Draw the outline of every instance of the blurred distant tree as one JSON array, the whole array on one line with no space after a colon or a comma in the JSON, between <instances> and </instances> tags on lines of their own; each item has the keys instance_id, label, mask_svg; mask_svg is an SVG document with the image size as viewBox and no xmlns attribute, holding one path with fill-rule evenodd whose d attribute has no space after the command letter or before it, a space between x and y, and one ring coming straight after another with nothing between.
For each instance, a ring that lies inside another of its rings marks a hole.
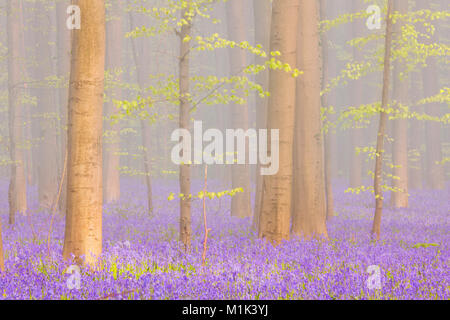
<instances>
[{"instance_id":1,"label":"blurred distant tree","mask_svg":"<svg viewBox=\"0 0 450 320\"><path fill-rule=\"evenodd\" d=\"M38 62L35 72L37 91L37 104L39 112L39 137L41 141L39 145L38 170L38 181L39 205L43 208L50 209L56 198L58 182L58 156L60 156L57 141L56 129L59 121L56 111L56 92L54 87L48 84L50 78L55 75L54 65L52 59L53 54L50 44L52 37L53 30L51 15L55 13L49 8L47 8L48 4L47 0L40 0L35 2L35 12L36 58Z\"/></svg>"},{"instance_id":2,"label":"blurred distant tree","mask_svg":"<svg viewBox=\"0 0 450 320\"><path fill-rule=\"evenodd\" d=\"M79 0L76 4L80 7L82 15L81 29L73 31L72 54L69 94L68 147L67 207L63 255L64 259L70 259L72 254L77 258L77 264L81 262L81 256L84 256L84 261L91 266L95 264L102 250L102 121L105 57L105 4L103 0Z\"/></svg>"},{"instance_id":3,"label":"blurred distant tree","mask_svg":"<svg viewBox=\"0 0 450 320\"><path fill-rule=\"evenodd\" d=\"M60 87L58 89L58 108L60 123L59 137L60 141L61 155L60 159L64 159L67 152L67 133L68 97L69 91L68 86L70 70L70 58L71 52L70 48L71 44L71 32L67 27L66 23L67 15L67 9L70 4L70 0L60 0L56 2L56 8L55 12L56 16L57 48L57 53L56 74L61 83ZM65 212L66 206L66 192L62 192L60 198L59 206L60 212ZM66 190L67 186L67 179L63 179L63 190ZM59 172L59 178L68 173ZM63 164L59 167L64 168Z\"/></svg>"},{"instance_id":4,"label":"blurred distant tree","mask_svg":"<svg viewBox=\"0 0 450 320\"><path fill-rule=\"evenodd\" d=\"M104 203L117 202L120 198L120 174L119 170L120 164L120 143L119 126L117 122L105 121L104 148ZM123 26L123 22L124 6L122 0L116 0L111 3L108 20L106 26L106 42L107 46L106 53L106 70L115 81L120 82L122 78L123 68L122 53L125 34ZM107 95L105 106L105 118L111 117L115 112L115 105L114 101L121 100L122 89L113 83L109 88L105 88Z\"/></svg>"},{"instance_id":5,"label":"blurred distant tree","mask_svg":"<svg viewBox=\"0 0 450 320\"><path fill-rule=\"evenodd\" d=\"M393 155L393 173L392 186L399 191L393 192L391 196L391 204L397 208L404 208L408 207L408 120L405 118L393 119L394 128L393 137L393 147L392 151ZM405 62L401 60L396 60L394 67L394 99L396 100L397 106L408 105L409 74L407 72ZM395 11L402 15L408 14L408 0L396 0L394 7ZM394 27L394 35L397 40L402 36L402 29L406 24L402 21L398 21Z\"/></svg>"},{"instance_id":6,"label":"blurred distant tree","mask_svg":"<svg viewBox=\"0 0 450 320\"><path fill-rule=\"evenodd\" d=\"M23 32L20 27L22 19L22 2L18 0L7 0L7 16L8 70L8 89L9 111L9 131L11 166L10 182L8 194L9 204L9 223L14 225L16 213L25 213L27 209L26 182L24 168L23 137L22 133L23 129L21 93L21 87L23 87L24 77L23 79L24 71L23 55L20 51Z\"/></svg>"},{"instance_id":7,"label":"blurred distant tree","mask_svg":"<svg viewBox=\"0 0 450 320\"><path fill-rule=\"evenodd\" d=\"M231 209L231 215L243 218L252 216L250 181L250 166L247 164L234 164L232 167L232 188L242 187L244 192L238 194L232 198ZM245 41L247 28L246 23L246 2L241 0L229 0L227 4L227 16L228 38L238 43ZM248 112L248 99L245 97L243 102L231 106L233 128L247 131L249 125ZM243 50L232 50L230 53L230 69L231 75L238 74L247 66L246 56L247 52ZM240 92L239 96L243 96L243 92ZM247 149L245 154L248 154Z\"/></svg>"},{"instance_id":8,"label":"blurred distant tree","mask_svg":"<svg viewBox=\"0 0 450 320\"><path fill-rule=\"evenodd\" d=\"M271 0L254 0L253 4L254 8L255 34L255 41L262 45L262 49L269 52L270 42L271 10L272 6ZM261 207L262 185L263 177L260 173L261 164L258 164L256 168L256 180L255 201L253 219L252 225L255 230L258 230L259 219L261 212ZM256 94L256 125L258 129L265 129L267 121L267 105L268 101ZM256 82L262 85L264 89L268 87L269 79L269 74L267 70L258 74L257 77ZM256 63L260 64L264 62L263 57L256 57Z\"/></svg>"}]
</instances>

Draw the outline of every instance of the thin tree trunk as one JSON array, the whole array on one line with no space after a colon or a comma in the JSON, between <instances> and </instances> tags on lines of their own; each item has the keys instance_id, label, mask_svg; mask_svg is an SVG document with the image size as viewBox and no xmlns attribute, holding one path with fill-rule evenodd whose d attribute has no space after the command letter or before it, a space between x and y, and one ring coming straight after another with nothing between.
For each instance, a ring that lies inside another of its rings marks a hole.
<instances>
[{"instance_id":1,"label":"thin tree trunk","mask_svg":"<svg viewBox=\"0 0 450 320\"><path fill-rule=\"evenodd\" d=\"M7 6L8 64L8 90L9 112L9 132L10 146L11 168L9 189L8 193L9 207L9 224L15 224L15 213L25 213L27 209L26 182L24 167L24 158L23 149L17 146L23 142L22 125L22 106L20 92L20 83L23 82L23 56L20 51L22 34L20 28L20 24L22 12L22 5L20 1L16 0L8 0Z\"/></svg>"},{"instance_id":2,"label":"thin tree trunk","mask_svg":"<svg viewBox=\"0 0 450 320\"><path fill-rule=\"evenodd\" d=\"M189 130L190 125L190 105L188 96L190 89L190 41L184 41L185 38L191 34L191 21L189 21L181 27L181 31L179 35L180 45L179 68L179 94L180 98L179 117L179 128ZM182 164L180 167L179 179L180 185L180 193L186 196L180 198L180 239L184 246L186 251L190 250L191 244L191 200L189 197L190 193L191 175L191 169L190 164ZM189 12L191 3L188 0L188 8L183 10L181 15L184 19Z\"/></svg>"},{"instance_id":3,"label":"thin tree trunk","mask_svg":"<svg viewBox=\"0 0 450 320\"><path fill-rule=\"evenodd\" d=\"M445 179L444 169L442 163L442 149L441 122L427 121L425 124L425 135L427 176L427 183L430 188L436 190L444 189L445 185L444 181ZM425 98L433 96L440 92L437 62L437 57L429 57L427 60L427 66L422 69L422 76L423 92ZM441 116L441 103L431 103L424 105L426 114L437 117ZM430 38L423 37L419 40L428 46L438 41L438 34L434 33ZM431 9L431 3L428 1L416 1L418 9Z\"/></svg>"},{"instance_id":4,"label":"thin tree trunk","mask_svg":"<svg viewBox=\"0 0 450 320\"><path fill-rule=\"evenodd\" d=\"M392 28L392 24L393 24L391 16L393 9L393 0L388 0L388 7L386 28L385 43L384 69L383 76L383 86L381 107L379 125L377 137L376 155L374 177L374 189L376 206L375 211L371 234L374 239L379 240L380 236L381 219L383 207L382 176L383 157L386 127L388 119L388 114L382 110L388 107L389 99L390 77L391 72L390 68L391 62Z\"/></svg>"},{"instance_id":5,"label":"thin tree trunk","mask_svg":"<svg viewBox=\"0 0 450 320\"><path fill-rule=\"evenodd\" d=\"M263 177L261 214L258 235L273 243L278 244L283 240L289 239L293 172L293 148L295 116L296 88L296 79L286 72L278 70L271 70L269 78L269 90L271 94L268 102L267 125L268 130L279 129L279 169L276 174ZM299 0L273 0L270 46L271 51L279 51L284 62L294 68L296 67L297 31L299 12ZM267 153L272 154L273 145L269 144Z\"/></svg>"},{"instance_id":6,"label":"thin tree trunk","mask_svg":"<svg viewBox=\"0 0 450 320\"><path fill-rule=\"evenodd\" d=\"M262 45L263 50L268 52L270 48L270 35L271 13L271 0L254 0L253 4L254 8L255 36L256 43ZM255 230L258 230L262 198L262 187L263 177L260 173L261 167L259 163L256 167L256 182L255 201L252 226ZM261 99L257 94L256 101L256 125L258 129L265 129L267 121L267 99ZM263 86L264 89L267 89L269 81L269 73L266 71L258 74L256 78L257 83ZM256 58L256 63L260 65L264 63L262 58Z\"/></svg>"},{"instance_id":7,"label":"thin tree trunk","mask_svg":"<svg viewBox=\"0 0 450 320\"><path fill-rule=\"evenodd\" d=\"M58 177L58 154L56 128L58 124L55 116L55 101L56 95L54 89L46 84L46 78L50 77L54 75L53 64L51 60L52 54L50 46L52 28L49 15L45 3L41 2L36 2L37 22L38 29L36 33L37 41L37 48L39 65L37 69L37 79L40 83L38 91L38 107L42 116L40 120L40 134L41 142L39 148L38 182L39 204L41 208L50 209L57 195Z\"/></svg>"},{"instance_id":8,"label":"thin tree trunk","mask_svg":"<svg viewBox=\"0 0 450 320\"><path fill-rule=\"evenodd\" d=\"M363 157L362 153L357 153L355 149L363 146L363 129L357 126L352 128L350 133L351 137L350 164L350 187L354 188L361 187L362 183L362 171ZM351 96L352 100L352 107L358 107L363 103L364 85L363 79L360 78L353 81L352 84ZM353 28L352 29L353 38L361 37L366 35L364 31L366 29L364 19L360 19L352 24ZM363 61L364 57L362 50L356 47L353 47L353 60L360 63ZM352 9L353 7L353 12L358 12L362 11L365 4L360 0L353 0Z\"/></svg>"},{"instance_id":9,"label":"thin tree trunk","mask_svg":"<svg viewBox=\"0 0 450 320\"><path fill-rule=\"evenodd\" d=\"M121 88L113 87L108 92L109 101L105 105L105 112L107 116L106 125L108 132L108 139L104 139L105 146L104 155L104 165L105 169L104 182L104 202L107 203L117 202L120 198L120 174L119 170L120 162L120 158L119 154L120 148L119 124L111 124L109 118L113 115L115 110L114 99L121 100L122 91ZM122 71L122 52L124 33L123 35L122 18L123 7L121 0L113 3L111 9L111 20L107 22L106 30L107 34L106 65L107 70L115 76L115 71ZM122 77L120 74L116 80L120 81Z\"/></svg>"},{"instance_id":10,"label":"thin tree trunk","mask_svg":"<svg viewBox=\"0 0 450 320\"><path fill-rule=\"evenodd\" d=\"M151 167L151 157L149 153L150 145L149 136L150 138L150 129L145 119L140 119L140 123L142 136L142 142L144 149L144 154L143 152L144 159L145 181L147 189L147 201L149 214L153 212L153 203ZM146 79L149 79L150 70L144 54L147 50L145 45L139 47L135 38L131 38L132 51L136 69L138 84L141 91L148 85ZM135 29L134 19L131 11L129 14L129 19L131 30Z\"/></svg>"},{"instance_id":11,"label":"thin tree trunk","mask_svg":"<svg viewBox=\"0 0 450 320\"><path fill-rule=\"evenodd\" d=\"M67 201L67 210L63 256L66 260L74 254L79 264L83 255L87 265L94 266L102 250L102 116L105 60L105 4L103 0L78 0L78 4L83 15L80 30L74 30L72 47L73 51L71 66L69 98L68 162Z\"/></svg>"},{"instance_id":12,"label":"thin tree trunk","mask_svg":"<svg viewBox=\"0 0 450 320\"><path fill-rule=\"evenodd\" d=\"M237 194L232 197L231 206L231 214L237 217L244 218L252 215L250 196L250 175L249 164L234 164L232 167L232 189L242 188L243 192ZM245 8L245 1L239 0L230 0L227 4L228 37L238 43L245 41L246 37ZM246 99L243 104L234 104L231 106L232 110L232 119L234 129L242 129L247 132L248 126L248 103ZM232 77L236 75L246 66L246 51L237 49L231 49L230 54L230 69ZM246 162L248 163L247 155ZM246 155L248 154L246 149Z\"/></svg>"},{"instance_id":13,"label":"thin tree trunk","mask_svg":"<svg viewBox=\"0 0 450 320\"><path fill-rule=\"evenodd\" d=\"M423 188L423 158L422 149L424 138L424 121L413 119L410 122L409 134L412 139L409 139L411 155L411 159L409 161L409 170L408 177L409 189L419 190ZM419 100L419 96L417 93L421 90L419 89L420 85L419 81L414 77L409 77L411 89L410 90L412 98L415 102ZM424 113L423 106L419 105L418 107L417 105L413 107L419 113Z\"/></svg>"},{"instance_id":14,"label":"thin tree trunk","mask_svg":"<svg viewBox=\"0 0 450 320\"><path fill-rule=\"evenodd\" d=\"M299 20L297 54L298 67L303 73L297 80L296 129L295 127L296 161L294 168L295 179L295 189L293 219L292 229L294 233L307 239L312 238L327 238L325 184L323 157L323 136L321 122L321 72L320 55L316 54L320 52L319 17L318 1L300 0L300 16Z\"/></svg>"},{"instance_id":15,"label":"thin tree trunk","mask_svg":"<svg viewBox=\"0 0 450 320\"><path fill-rule=\"evenodd\" d=\"M58 100L60 119L60 130L61 152L61 159L64 159L67 151L67 126L68 96L69 90L67 85L70 71L70 61L71 53L70 49L71 43L71 34L66 25L67 14L66 11L71 1L68 0L57 1L56 5L57 35L58 44L57 42L57 58L57 71L58 75L62 80L63 85L58 91ZM66 192L62 192L58 206L61 213L66 211ZM67 190L67 179L63 179L63 190ZM62 172L59 174L63 175L66 173Z\"/></svg>"},{"instance_id":16,"label":"thin tree trunk","mask_svg":"<svg viewBox=\"0 0 450 320\"><path fill-rule=\"evenodd\" d=\"M331 135L332 128L329 128L324 134L324 152L325 172L324 170L325 178L326 204L326 216L327 220L331 220L334 215L334 202L332 184L332 151L331 146L332 142ZM330 78L330 74L329 65L330 57L329 38L326 32L322 37L322 88L324 88ZM329 12L334 11L333 3L325 0L321 0L320 4L321 12L321 20L328 19ZM329 93L322 95L322 107L330 107L329 98Z\"/></svg>"},{"instance_id":17,"label":"thin tree trunk","mask_svg":"<svg viewBox=\"0 0 450 320\"><path fill-rule=\"evenodd\" d=\"M406 119L395 119L393 122L394 126L393 131L394 131L393 152L392 151L394 168L393 173L394 177L392 181L392 186L400 191L391 193L391 203L394 208L408 208L408 120ZM409 83L405 63L399 61L395 63L394 74L394 93L396 101L404 105L408 105L408 91ZM395 3L395 10L404 15L408 12L408 0L397 0ZM404 23L398 21L394 28L397 38L401 38L401 31ZM407 77L402 80L402 74Z\"/></svg>"}]
</instances>

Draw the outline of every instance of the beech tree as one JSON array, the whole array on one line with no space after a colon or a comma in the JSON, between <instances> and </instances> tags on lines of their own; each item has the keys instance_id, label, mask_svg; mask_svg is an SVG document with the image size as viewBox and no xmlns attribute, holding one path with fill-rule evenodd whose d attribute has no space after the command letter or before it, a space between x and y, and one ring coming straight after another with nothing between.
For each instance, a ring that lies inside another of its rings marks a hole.
<instances>
[{"instance_id":1,"label":"beech tree","mask_svg":"<svg viewBox=\"0 0 450 320\"><path fill-rule=\"evenodd\" d=\"M326 220L326 209L323 152L323 138L321 118L321 78L320 55L316 53L320 52L319 19L319 9L317 1L300 0L300 13L298 30L297 59L298 68L304 73L297 80L297 93L295 122L295 163L294 170L295 174L294 187L295 191L292 228L294 233L305 238L318 237L327 237Z\"/></svg>"},{"instance_id":2,"label":"beech tree","mask_svg":"<svg viewBox=\"0 0 450 320\"><path fill-rule=\"evenodd\" d=\"M104 199L105 203L117 202L120 198L120 174L119 170L120 162L120 145L119 126L117 122L106 121L105 126L106 126L104 156L104 165L105 169L104 182ZM123 70L122 67L122 49L124 41L123 22L123 14L124 8L122 0L117 0L112 3L110 14L110 19L106 25L106 41L107 45L106 52L106 65L107 71L114 82L121 82ZM121 100L121 88L113 83L107 91L107 101L105 105L105 115L108 120L115 113L115 105L114 101Z\"/></svg>"},{"instance_id":3,"label":"beech tree","mask_svg":"<svg viewBox=\"0 0 450 320\"><path fill-rule=\"evenodd\" d=\"M102 253L102 118L105 60L105 5L104 0L80 0L76 2L82 13L81 29L73 31L72 54L69 93L68 144L67 208L63 257L67 260L73 253L80 264L82 255L84 257L84 262L91 266L95 265L97 258Z\"/></svg>"},{"instance_id":4,"label":"beech tree","mask_svg":"<svg viewBox=\"0 0 450 320\"><path fill-rule=\"evenodd\" d=\"M394 128L393 137L393 176L392 185L397 191L391 193L391 204L397 208L404 208L408 207L408 120L405 118L393 119ZM394 98L398 106L409 104L408 97L409 81L408 83L409 76L406 67L405 62L397 60L394 66L394 79L393 83L394 91ZM403 15L408 13L408 0L396 0L394 7L395 11ZM398 20L394 27L394 31L396 38L400 38L402 29L405 24Z\"/></svg>"},{"instance_id":5,"label":"beech tree","mask_svg":"<svg viewBox=\"0 0 450 320\"><path fill-rule=\"evenodd\" d=\"M283 240L289 239L293 173L293 149L296 95L296 79L282 70L270 70L269 81L269 90L270 94L267 115L267 130L279 129L279 171L274 175L263 177L261 214L258 235L277 245ZM274 0L272 7L272 18L270 42L270 48L272 52L279 51L283 60L292 67L296 66L297 34L300 0ZM268 149L269 155L274 146L269 144Z\"/></svg>"},{"instance_id":6,"label":"beech tree","mask_svg":"<svg viewBox=\"0 0 450 320\"><path fill-rule=\"evenodd\" d=\"M191 35L192 19L188 16L191 12L190 1L188 0L185 4L183 11L181 12L181 16L185 21L182 25L179 35L180 44L179 65L179 95L180 99L179 110L179 128L189 130L190 126L190 120L189 113L190 105L189 101L190 77L190 43L183 40ZM185 163L180 166L179 180L180 182L180 193L186 196L180 197L180 238L185 247L185 250L189 250L191 245L191 235L192 231L191 224L191 201L190 196L191 172L190 163Z\"/></svg>"},{"instance_id":7,"label":"beech tree","mask_svg":"<svg viewBox=\"0 0 450 320\"><path fill-rule=\"evenodd\" d=\"M270 47L270 36L271 16L272 4L270 0L254 0L253 4L254 10L255 32L255 40L257 44L261 44L264 51L269 51ZM256 167L256 178L255 201L252 225L255 230L258 230L259 218L260 216L262 196L262 187L263 177L260 173L260 163ZM256 125L258 129L262 129L266 128L267 118L267 106L268 100L257 95L256 96ZM260 84L265 88L267 88L269 81L269 73L265 71L258 74L257 77L256 82ZM256 63L261 64L265 61L260 57L256 57Z\"/></svg>"},{"instance_id":8,"label":"beech tree","mask_svg":"<svg viewBox=\"0 0 450 320\"><path fill-rule=\"evenodd\" d=\"M48 83L48 79L55 74L52 58L52 51L49 43L52 37L51 16L52 12L48 9L45 1L36 1L35 6L36 31L37 45L36 50L39 63L35 71L39 90L37 90L37 105L40 111L39 134L41 141L39 147L38 167L39 203L40 207L50 209L57 196L58 182L58 160L59 152L54 152L58 149L56 130L58 123L56 115L56 90Z\"/></svg>"},{"instance_id":9,"label":"beech tree","mask_svg":"<svg viewBox=\"0 0 450 320\"><path fill-rule=\"evenodd\" d=\"M18 0L7 0L7 7L8 63L8 92L9 114L9 143L11 163L11 171L8 195L9 205L9 224L14 224L16 213L25 213L27 209L26 182L24 167L24 156L23 149L17 145L23 142L22 114L22 104L20 94L23 81L24 66L23 61L23 55L20 51L23 34L20 25L22 13L22 2Z\"/></svg>"},{"instance_id":10,"label":"beech tree","mask_svg":"<svg viewBox=\"0 0 450 320\"><path fill-rule=\"evenodd\" d=\"M383 159L386 129L388 119L388 115L386 111L389 101L389 97L391 66L392 28L393 23L391 16L393 12L393 0L388 0L388 8L386 20L385 49L384 60L383 83L382 97L379 123L377 139L374 178L375 206L375 211L371 234L375 240L379 240L380 234L381 219L383 207L382 176Z\"/></svg>"},{"instance_id":11,"label":"beech tree","mask_svg":"<svg viewBox=\"0 0 450 320\"><path fill-rule=\"evenodd\" d=\"M250 172L248 164L233 164L232 169L232 189L242 188L243 192L239 193L232 197L231 208L231 215L243 218L251 216L252 212L250 200ZM238 43L245 41L246 37L246 24L245 16L246 10L245 1L239 0L229 0L227 3L227 22L229 39ZM232 111L232 120L234 129L242 129L247 132L248 126L248 102L245 97L244 103L231 105ZM232 76L238 74L247 66L246 57L247 52L242 50L231 50L230 55L230 70Z\"/></svg>"}]
</instances>

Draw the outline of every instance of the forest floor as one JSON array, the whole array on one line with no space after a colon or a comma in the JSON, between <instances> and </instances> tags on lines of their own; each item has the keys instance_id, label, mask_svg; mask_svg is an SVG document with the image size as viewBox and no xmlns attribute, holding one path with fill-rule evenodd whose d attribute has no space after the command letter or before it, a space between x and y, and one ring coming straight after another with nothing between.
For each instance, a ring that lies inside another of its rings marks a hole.
<instances>
[{"instance_id":1,"label":"forest floor","mask_svg":"<svg viewBox=\"0 0 450 320\"><path fill-rule=\"evenodd\" d=\"M207 200L207 213L209 232L206 265L202 267L202 257L204 231L201 200L193 203L192 251L186 255L178 241L178 200L168 201L169 194L177 189L176 182L154 183L155 211L151 217L146 211L146 187L129 179L123 179L121 201L116 204L105 205L103 215L103 234L104 252L98 270L81 269L79 289L73 287L75 275L66 273L69 264L61 258L64 233L64 218L56 213L49 246L47 240L51 218L49 213L38 209L36 187L29 190L30 216L18 216L15 227L8 226L7 180L0 183L0 217L2 222L6 272L0 275L0 299L450 299L449 269L450 265L449 242L450 238L449 199L450 184L442 191L411 191L410 209L397 209L385 208L382 223L382 236L380 242L372 243L369 236L373 213L373 194L353 195L345 192L344 183L335 183L336 216L328 224L329 241L304 241L294 238L275 247L257 238L251 227L251 218L243 219L231 217L229 211L229 199ZM209 191L223 191L213 182L209 182ZM201 182L193 186L193 192L201 191ZM377 284L377 270L381 281Z\"/></svg>"}]
</instances>

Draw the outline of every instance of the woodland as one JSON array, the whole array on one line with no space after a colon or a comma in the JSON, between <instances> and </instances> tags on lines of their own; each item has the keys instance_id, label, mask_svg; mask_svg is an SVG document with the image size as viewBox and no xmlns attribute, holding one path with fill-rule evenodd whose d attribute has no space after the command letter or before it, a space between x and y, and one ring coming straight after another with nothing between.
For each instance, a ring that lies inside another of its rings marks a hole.
<instances>
[{"instance_id":1,"label":"woodland","mask_svg":"<svg viewBox=\"0 0 450 320\"><path fill-rule=\"evenodd\" d=\"M439 0L0 0L0 300L449 300L450 172L449 1Z\"/></svg>"}]
</instances>

